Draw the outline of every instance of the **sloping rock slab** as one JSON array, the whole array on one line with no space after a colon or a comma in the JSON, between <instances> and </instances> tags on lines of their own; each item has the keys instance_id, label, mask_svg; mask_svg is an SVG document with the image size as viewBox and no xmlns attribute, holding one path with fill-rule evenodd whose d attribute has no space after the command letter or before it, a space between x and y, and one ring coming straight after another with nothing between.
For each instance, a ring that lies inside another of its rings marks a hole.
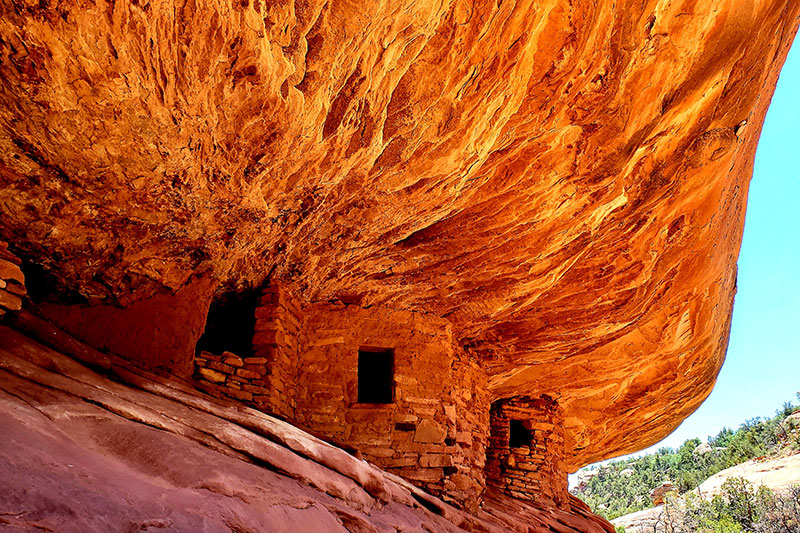
<instances>
[{"instance_id":1,"label":"sloping rock slab","mask_svg":"<svg viewBox=\"0 0 800 533\"><path fill-rule=\"evenodd\" d=\"M721 487L729 478L740 477L745 479L757 487L762 485L776 491L781 491L800 484L800 454L795 454L770 459L750 460L721 471L705 480L697 489L705 497L710 498L722 492Z\"/></svg>"}]
</instances>

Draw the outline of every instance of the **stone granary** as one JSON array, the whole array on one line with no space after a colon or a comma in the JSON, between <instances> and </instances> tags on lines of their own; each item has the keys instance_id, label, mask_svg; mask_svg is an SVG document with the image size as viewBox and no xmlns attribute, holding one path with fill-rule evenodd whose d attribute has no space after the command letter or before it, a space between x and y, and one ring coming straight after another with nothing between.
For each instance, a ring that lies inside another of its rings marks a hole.
<instances>
[{"instance_id":1,"label":"stone granary","mask_svg":"<svg viewBox=\"0 0 800 533\"><path fill-rule=\"evenodd\" d=\"M547 499L561 506L568 506L567 475L564 463L563 417L554 398L544 395L540 398L515 397L490 404L486 374L478 362L455 343L449 323L437 317L398 310L329 304L302 305L287 291L271 285L256 298L235 296L212 304L204 335L199 341L194 362L196 378L209 382L204 389L240 400L277 415L313 433L356 450L372 462L411 481L449 501L475 508L487 483L518 499ZM237 338L252 338L252 346L236 346Z\"/></svg>"},{"instance_id":2,"label":"stone granary","mask_svg":"<svg viewBox=\"0 0 800 533\"><path fill-rule=\"evenodd\" d=\"M800 21L800 4L790 1L643 2L542 0L489 2L385 0L370 2L224 0L0 2L0 236L26 276L27 294L4 272L4 319L29 311L88 345L151 373L189 381L195 387L280 417L468 509L501 494L552 508L576 507L566 494L564 475L586 464L642 449L666 436L707 397L724 360L736 283L736 264L755 149L772 91Z\"/></svg>"}]
</instances>

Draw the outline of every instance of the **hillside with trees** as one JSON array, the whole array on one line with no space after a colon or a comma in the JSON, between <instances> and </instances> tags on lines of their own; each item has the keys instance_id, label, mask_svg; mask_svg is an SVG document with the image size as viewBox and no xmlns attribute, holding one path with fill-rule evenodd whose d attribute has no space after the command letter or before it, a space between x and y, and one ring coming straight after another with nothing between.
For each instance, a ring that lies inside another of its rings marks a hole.
<instances>
[{"instance_id":1,"label":"hillside with trees","mask_svg":"<svg viewBox=\"0 0 800 533\"><path fill-rule=\"evenodd\" d=\"M746 420L737 430L725 428L705 443L696 438L688 440L676 449L665 447L652 454L610 462L583 472L578 485L571 491L590 505L593 511L609 519L645 509L653 506L650 491L669 480L678 494L684 494L692 490L713 474L756 457L771 456L800 450L800 432L796 429L800 418L800 410L788 401L773 417Z\"/></svg>"}]
</instances>

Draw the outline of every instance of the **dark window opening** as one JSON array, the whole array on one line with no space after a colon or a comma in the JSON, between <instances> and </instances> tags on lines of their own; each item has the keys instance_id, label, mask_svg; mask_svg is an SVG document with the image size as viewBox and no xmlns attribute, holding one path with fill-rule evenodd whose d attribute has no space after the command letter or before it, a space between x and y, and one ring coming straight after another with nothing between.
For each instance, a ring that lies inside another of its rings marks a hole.
<instances>
[{"instance_id":1,"label":"dark window opening","mask_svg":"<svg viewBox=\"0 0 800 533\"><path fill-rule=\"evenodd\" d=\"M252 342L255 331L255 310L259 303L260 290L247 290L240 292L231 291L218 296L213 300L209 309L204 332L198 341L196 347L196 352L207 351L217 355L227 351L231 352L241 357L248 357L253 355Z\"/></svg>"},{"instance_id":2,"label":"dark window opening","mask_svg":"<svg viewBox=\"0 0 800 533\"><path fill-rule=\"evenodd\" d=\"M531 430L525 427L522 420L510 420L510 431L509 446L512 448L516 448L526 446L530 446L532 439Z\"/></svg>"},{"instance_id":3,"label":"dark window opening","mask_svg":"<svg viewBox=\"0 0 800 533\"><path fill-rule=\"evenodd\" d=\"M393 350L381 349L369 349L361 348L358 353L358 403L366 403L387 404L392 403L394 383L393 377L394 363Z\"/></svg>"}]
</instances>

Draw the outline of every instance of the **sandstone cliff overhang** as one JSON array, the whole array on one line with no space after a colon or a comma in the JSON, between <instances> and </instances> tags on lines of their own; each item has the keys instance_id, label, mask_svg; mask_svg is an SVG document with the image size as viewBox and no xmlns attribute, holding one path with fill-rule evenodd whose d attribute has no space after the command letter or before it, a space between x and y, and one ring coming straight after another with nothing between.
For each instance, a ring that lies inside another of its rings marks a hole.
<instances>
[{"instance_id":1,"label":"sandstone cliff overhang","mask_svg":"<svg viewBox=\"0 0 800 533\"><path fill-rule=\"evenodd\" d=\"M450 320L460 344L482 359L494 399L542 392L556 399L564 412L569 468L646 446L668 433L708 395L724 358L749 178L760 128L781 66L798 26L797 2L462 2L250 2L100 1L89 6L69 0L55 3L2 2L0 40L0 237L57 288L88 301L123 304L186 286L192 276L206 275L220 283L260 285L269 277L292 286L307 301L334 300L430 313Z\"/></svg>"}]
</instances>

